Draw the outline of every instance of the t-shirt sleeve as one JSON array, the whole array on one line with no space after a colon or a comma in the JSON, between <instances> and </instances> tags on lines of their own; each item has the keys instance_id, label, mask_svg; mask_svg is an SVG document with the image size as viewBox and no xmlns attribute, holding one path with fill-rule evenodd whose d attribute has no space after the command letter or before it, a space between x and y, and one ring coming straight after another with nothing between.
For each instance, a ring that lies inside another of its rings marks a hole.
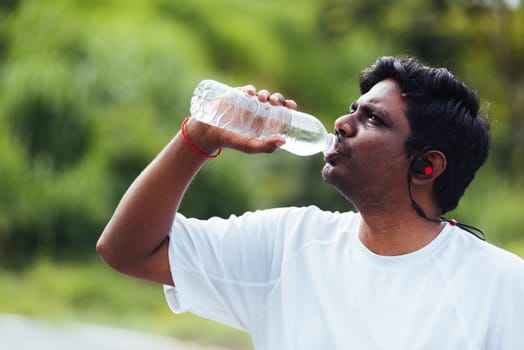
<instances>
[{"instance_id":1,"label":"t-shirt sleeve","mask_svg":"<svg viewBox=\"0 0 524 350\"><path fill-rule=\"evenodd\" d=\"M249 330L249 322L253 322L263 309L268 296L279 281L281 264L284 252L285 240L285 233L289 228L286 222L289 216L289 210L281 209L272 209L247 213L241 216L232 216L227 219L215 217L207 220L189 219L177 213L170 233L169 254L169 262L175 287L165 286L164 291L169 305L176 314L188 311L203 317L243 330Z\"/></svg>"}]
</instances>

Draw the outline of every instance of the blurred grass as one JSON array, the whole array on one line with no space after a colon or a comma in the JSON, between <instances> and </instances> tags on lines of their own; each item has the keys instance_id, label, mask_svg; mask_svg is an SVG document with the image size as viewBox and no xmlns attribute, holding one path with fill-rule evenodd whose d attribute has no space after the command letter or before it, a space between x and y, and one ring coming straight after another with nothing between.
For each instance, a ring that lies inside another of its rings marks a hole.
<instances>
[{"instance_id":1,"label":"blurred grass","mask_svg":"<svg viewBox=\"0 0 524 350\"><path fill-rule=\"evenodd\" d=\"M70 264L64 265L50 262L46 260L40 260L24 271L17 271L0 269L0 313L17 314L56 323L75 322L83 322L120 327L174 337L183 340L188 340L204 345L212 345L234 350L252 348L248 334L189 314L175 315L170 311L164 297L162 286L138 280L116 273L97 260L87 264Z\"/></svg>"}]
</instances>

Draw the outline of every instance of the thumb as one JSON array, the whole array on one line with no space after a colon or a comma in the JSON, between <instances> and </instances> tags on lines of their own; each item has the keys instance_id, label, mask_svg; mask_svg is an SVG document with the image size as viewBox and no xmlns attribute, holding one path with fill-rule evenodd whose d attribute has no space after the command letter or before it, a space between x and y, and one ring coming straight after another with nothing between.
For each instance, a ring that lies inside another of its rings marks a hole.
<instances>
[{"instance_id":1,"label":"thumb","mask_svg":"<svg viewBox=\"0 0 524 350\"><path fill-rule=\"evenodd\" d=\"M239 146L234 148L245 153L253 154L256 153L272 153L285 144L287 142L283 137L276 135L270 136L264 139L258 139L254 137L247 137L244 142L238 145Z\"/></svg>"}]
</instances>

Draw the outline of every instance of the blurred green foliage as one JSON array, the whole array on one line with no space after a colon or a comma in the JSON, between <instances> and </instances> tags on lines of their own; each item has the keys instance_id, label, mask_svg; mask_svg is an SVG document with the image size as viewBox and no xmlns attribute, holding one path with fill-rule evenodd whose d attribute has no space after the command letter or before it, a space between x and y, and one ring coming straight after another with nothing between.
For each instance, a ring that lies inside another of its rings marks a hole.
<instances>
[{"instance_id":1,"label":"blurred green foliage","mask_svg":"<svg viewBox=\"0 0 524 350\"><path fill-rule=\"evenodd\" d=\"M155 285L114 273L100 260L88 263L75 263L59 264L43 259L21 272L9 271L0 268L0 287L1 313L22 315L47 322L56 323L80 322L114 326L174 337L204 345L212 345L231 350L252 349L251 342L246 333L218 323L203 319L189 313L174 316L166 304L162 289Z\"/></svg>"},{"instance_id":2,"label":"blurred green foliage","mask_svg":"<svg viewBox=\"0 0 524 350\"><path fill-rule=\"evenodd\" d=\"M125 189L177 130L188 111L193 88L206 77L237 85L253 83L296 99L301 109L319 116L329 129L336 117L345 113L351 100L358 96L358 73L381 55L413 54L429 64L448 67L469 84L477 88L493 120L493 147L491 158L455 213L458 219L484 227L492 242L509 246L524 239L524 181L522 176L524 153L524 40L524 9L517 2L462 0L404 0L388 3L376 0L254 1L228 0L160 0L147 2L136 0L39 0L13 0L0 2L0 264L10 267L23 267L42 256L55 260L81 260L94 255L95 242ZM194 182L183 204L182 212L193 216L227 215L269 206L315 204L326 209L347 210L351 206L320 179L321 156L302 158L279 152L275 155L249 156L226 151L219 161L210 162Z\"/></svg>"}]
</instances>

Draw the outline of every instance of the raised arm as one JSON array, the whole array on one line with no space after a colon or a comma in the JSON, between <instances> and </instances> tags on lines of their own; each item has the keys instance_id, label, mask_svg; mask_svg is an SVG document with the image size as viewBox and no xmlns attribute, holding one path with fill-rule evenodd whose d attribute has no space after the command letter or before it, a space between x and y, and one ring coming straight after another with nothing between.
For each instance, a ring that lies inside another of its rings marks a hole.
<instances>
[{"instance_id":1,"label":"raised arm","mask_svg":"<svg viewBox=\"0 0 524 350\"><path fill-rule=\"evenodd\" d=\"M190 183L206 161L204 157L193 150L179 132L143 171L125 193L97 243L97 252L108 265L121 272L135 277L165 284L174 285L169 268L168 255L168 234L182 199ZM236 134L190 119L185 126L185 134L192 144L205 153L212 154L222 147L234 149L248 153L271 153L284 142L280 137L271 137L262 141ZM297 108L293 101L283 99L280 94L273 94L270 99L266 91L260 91L259 98L262 102L269 101L274 105L283 104L291 108ZM245 87L244 91L254 95L255 91L253 87Z\"/></svg>"}]
</instances>

